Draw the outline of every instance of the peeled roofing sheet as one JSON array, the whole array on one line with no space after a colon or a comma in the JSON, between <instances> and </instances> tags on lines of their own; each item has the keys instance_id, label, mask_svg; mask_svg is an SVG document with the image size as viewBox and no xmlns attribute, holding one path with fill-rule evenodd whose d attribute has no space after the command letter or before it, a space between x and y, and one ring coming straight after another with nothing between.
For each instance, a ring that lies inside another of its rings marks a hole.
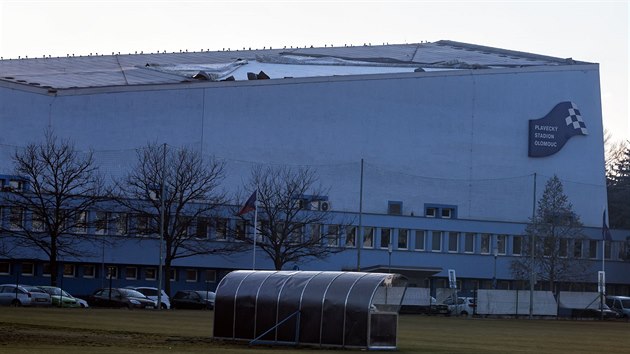
<instances>
[{"instance_id":1,"label":"peeled roofing sheet","mask_svg":"<svg viewBox=\"0 0 630 354\"><path fill-rule=\"evenodd\" d=\"M572 62L568 60L449 41L442 41L434 43L406 44L342 47L272 49L236 51L196 52L143 54L132 54L52 58L0 60L0 81L4 81L33 86L59 88L78 88L156 84L170 84L190 80L190 76L151 69L156 66L231 63L238 59L255 60L257 56L275 57L279 58L284 55L340 58L352 61L362 61L389 66L396 63L410 65L416 64L429 66L434 65L448 67L453 64L462 63L469 65L480 65L485 67L547 65L566 65ZM352 75L358 73L353 69L339 71L338 65L306 68L310 65L301 65L287 66L280 73L271 77L299 77L310 76ZM360 69L367 74L394 72L406 72L407 69L374 69Z\"/></svg>"}]
</instances>

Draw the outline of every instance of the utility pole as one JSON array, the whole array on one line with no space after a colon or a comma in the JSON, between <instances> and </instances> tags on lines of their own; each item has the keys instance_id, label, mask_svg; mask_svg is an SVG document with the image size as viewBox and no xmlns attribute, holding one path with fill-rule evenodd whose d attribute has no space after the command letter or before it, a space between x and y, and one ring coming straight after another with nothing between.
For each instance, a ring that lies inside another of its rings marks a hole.
<instances>
[{"instance_id":1,"label":"utility pole","mask_svg":"<svg viewBox=\"0 0 630 354\"><path fill-rule=\"evenodd\" d=\"M534 231L531 235L530 246L530 290L529 313L529 320L533 319L533 306L535 275L535 255L535 241L536 225L537 221L536 216L536 182L537 176L535 172L534 175L533 201L532 219L534 224Z\"/></svg>"},{"instance_id":2,"label":"utility pole","mask_svg":"<svg viewBox=\"0 0 630 354\"><path fill-rule=\"evenodd\" d=\"M363 237L362 220L362 214L363 192L363 181L364 161L362 157L361 162L360 185L360 192L359 215L359 229L356 236L357 240L356 239L357 255L357 271L361 270L360 266L361 262L361 250Z\"/></svg>"}]
</instances>

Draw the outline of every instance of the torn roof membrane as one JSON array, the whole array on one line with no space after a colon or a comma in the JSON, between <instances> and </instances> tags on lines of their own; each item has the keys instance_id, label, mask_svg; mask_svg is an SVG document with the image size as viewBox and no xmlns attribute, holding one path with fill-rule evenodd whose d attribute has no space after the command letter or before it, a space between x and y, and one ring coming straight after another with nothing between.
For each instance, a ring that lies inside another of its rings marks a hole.
<instances>
[{"instance_id":1,"label":"torn roof membrane","mask_svg":"<svg viewBox=\"0 0 630 354\"><path fill-rule=\"evenodd\" d=\"M401 44L372 46L275 49L232 51L139 54L86 56L50 58L0 60L0 85L6 84L51 90L77 88L178 84L182 82L240 80L253 79L252 73L265 73L256 77L273 79L402 73L443 70L464 70L585 64L577 61L456 42L440 41L433 43Z\"/></svg>"}]
</instances>

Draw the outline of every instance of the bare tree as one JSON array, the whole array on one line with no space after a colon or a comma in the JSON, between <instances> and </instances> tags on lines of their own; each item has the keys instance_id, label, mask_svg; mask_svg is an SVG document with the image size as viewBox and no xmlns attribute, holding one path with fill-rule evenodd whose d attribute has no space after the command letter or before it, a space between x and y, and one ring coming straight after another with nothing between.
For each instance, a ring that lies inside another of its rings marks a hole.
<instances>
[{"instance_id":1,"label":"bare tree","mask_svg":"<svg viewBox=\"0 0 630 354\"><path fill-rule=\"evenodd\" d=\"M31 143L23 150L17 151L12 157L16 179L4 197L8 210L8 226L4 231L13 236L16 246L43 251L48 256L51 278L51 285L57 286L59 257L78 257L86 254L85 241L91 240L88 230L88 211L98 203L102 189L102 184L91 152L83 154L77 151L73 143L67 140L60 139L48 130L42 143Z\"/></svg>"},{"instance_id":2,"label":"bare tree","mask_svg":"<svg viewBox=\"0 0 630 354\"><path fill-rule=\"evenodd\" d=\"M327 199L328 190L320 186L315 172L309 168L294 169L287 167L258 167L252 169L250 180L246 189L251 193L257 193L258 213L258 224L256 229L257 241L256 247L262 250L272 261L276 270L280 270L289 263L298 264L308 258L323 259L334 253L343 251L339 248L326 246L326 240L330 237L336 237L331 228L324 229L324 225L333 221L330 209L321 207ZM243 223L249 223L252 218L252 213L238 215ZM248 237L241 237L241 240L253 245L253 234ZM339 230L342 226L336 224L334 230Z\"/></svg>"},{"instance_id":3,"label":"bare tree","mask_svg":"<svg viewBox=\"0 0 630 354\"><path fill-rule=\"evenodd\" d=\"M610 227L615 228L630 229L630 203L627 202L630 200L630 141L623 141L615 144L607 145L606 164L607 189L608 199L608 205L610 221Z\"/></svg>"},{"instance_id":4,"label":"bare tree","mask_svg":"<svg viewBox=\"0 0 630 354\"><path fill-rule=\"evenodd\" d=\"M158 236L160 232L160 222L163 218L164 274L169 275L173 260L199 255L229 251L228 245L218 249L215 243L208 242L207 233L214 212L226 203L225 195L219 187L224 178L224 163L212 158L206 159L197 151L186 148L168 150L166 144L162 145L152 143L137 151L137 164L123 181L118 182L114 199L134 216L130 229L137 234ZM165 291L170 294L170 281L165 283Z\"/></svg>"},{"instance_id":5,"label":"bare tree","mask_svg":"<svg viewBox=\"0 0 630 354\"><path fill-rule=\"evenodd\" d=\"M618 141L613 140L612 136L609 131L605 130L604 133L605 162L605 169L607 178L609 181L614 178L616 174L615 170L615 166L621 163L624 159L627 152L630 147L630 142L622 140Z\"/></svg>"},{"instance_id":6,"label":"bare tree","mask_svg":"<svg viewBox=\"0 0 630 354\"><path fill-rule=\"evenodd\" d=\"M523 239L523 256L512 260L511 267L514 276L521 279L529 279L533 268L537 279L549 282L549 289L555 292L557 281L578 281L583 280L585 272L588 266L588 262L582 253L586 238L582 232L582 224L579 217L573 210L572 205L564 193L562 183L556 175L547 181L542 197L539 201L535 217L526 228L526 235ZM534 257L532 266L532 251L531 242L534 238Z\"/></svg>"}]
</instances>

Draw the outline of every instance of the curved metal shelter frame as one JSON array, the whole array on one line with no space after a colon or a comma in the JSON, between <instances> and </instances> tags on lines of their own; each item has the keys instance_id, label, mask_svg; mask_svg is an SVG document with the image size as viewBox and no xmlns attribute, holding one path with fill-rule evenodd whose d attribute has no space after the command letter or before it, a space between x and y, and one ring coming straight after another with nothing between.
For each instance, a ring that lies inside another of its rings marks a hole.
<instances>
[{"instance_id":1,"label":"curved metal shelter frame","mask_svg":"<svg viewBox=\"0 0 630 354\"><path fill-rule=\"evenodd\" d=\"M268 343L375 349L396 349L398 312L406 287L406 280L398 274L352 272L278 271L248 271L239 270L230 273L222 279L216 291L214 322L214 338Z\"/></svg>"}]
</instances>

